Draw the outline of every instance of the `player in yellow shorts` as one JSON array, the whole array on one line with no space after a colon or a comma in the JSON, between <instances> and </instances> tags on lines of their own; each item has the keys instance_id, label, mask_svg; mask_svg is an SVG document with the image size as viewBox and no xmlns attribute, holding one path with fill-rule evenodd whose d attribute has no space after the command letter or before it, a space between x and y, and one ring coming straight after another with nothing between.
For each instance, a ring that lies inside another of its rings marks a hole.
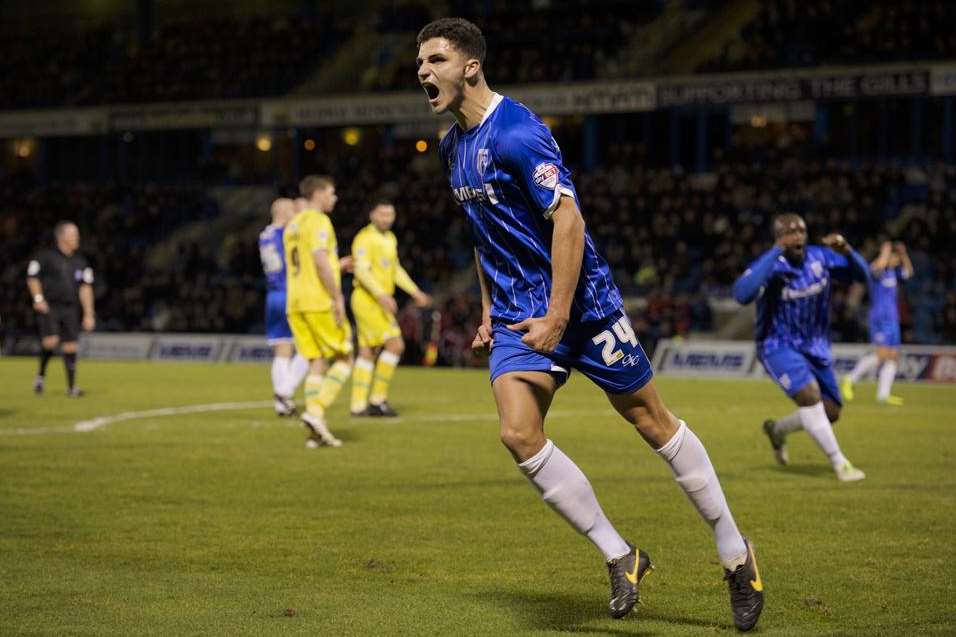
<instances>
[{"instance_id":1,"label":"player in yellow shorts","mask_svg":"<svg viewBox=\"0 0 956 637\"><path fill-rule=\"evenodd\" d=\"M394 417L398 415L387 401L388 389L404 348L401 332L396 319L397 305L393 296L396 286L408 293L419 307L429 306L431 298L421 291L401 265L398 258L396 236L390 231L396 216L395 206L388 200L377 200L370 211L371 223L358 232L353 241L351 251L353 262L354 285L351 297L351 306L358 330L359 353L353 374L350 411L353 416L381 416Z\"/></svg>"},{"instance_id":2,"label":"player in yellow shorts","mask_svg":"<svg viewBox=\"0 0 956 637\"><path fill-rule=\"evenodd\" d=\"M345 315L344 299L341 289L340 265L336 236L329 216L337 201L333 179L326 176L307 176L300 182L300 193L306 200L304 207L286 226L284 237L287 284L287 315L297 351L309 360L310 372L305 385L306 409L302 419L309 433L306 445L310 448L324 446L339 447L342 443L327 428L325 413L349 377L352 367L352 332Z\"/></svg>"}]
</instances>

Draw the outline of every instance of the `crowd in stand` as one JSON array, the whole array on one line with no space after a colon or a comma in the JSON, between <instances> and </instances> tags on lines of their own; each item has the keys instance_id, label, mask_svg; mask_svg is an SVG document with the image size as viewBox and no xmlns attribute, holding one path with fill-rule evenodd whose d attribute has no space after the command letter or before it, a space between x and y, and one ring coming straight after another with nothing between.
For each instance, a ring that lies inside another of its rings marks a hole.
<instances>
[{"instance_id":1,"label":"crowd in stand","mask_svg":"<svg viewBox=\"0 0 956 637\"><path fill-rule=\"evenodd\" d=\"M728 44L719 57L702 65L700 71L732 71L814 66L828 64L885 63L912 60L936 60L956 57L956 13L948 0L927 0L919 2L900 2L896 0L878 0L871 2L856 2L852 0L767 0L761 3L757 17L741 29L738 39Z\"/></svg>"},{"instance_id":2,"label":"crowd in stand","mask_svg":"<svg viewBox=\"0 0 956 637\"><path fill-rule=\"evenodd\" d=\"M108 24L80 31L54 32L44 30L7 32L0 39L0 109L77 106L187 100L246 98L281 95L301 82L350 37L352 21L324 13L312 16L196 19L164 24L142 42L137 33Z\"/></svg>"},{"instance_id":3,"label":"crowd in stand","mask_svg":"<svg viewBox=\"0 0 956 637\"><path fill-rule=\"evenodd\" d=\"M628 46L635 30L658 16L661 7L656 3L635 3L624 0L595 0L590 2L523 0L519 2L479 3L459 1L452 2L450 14L466 18L479 25L487 41L486 76L493 85L589 80L608 75L623 49ZM417 19L381 20L379 30L390 33L403 31L410 36L404 55L395 66L388 65L394 55L386 51L366 88L392 90L416 88L412 37L427 21L427 12L414 2L404 3L400 13Z\"/></svg>"},{"instance_id":4,"label":"crowd in stand","mask_svg":"<svg viewBox=\"0 0 956 637\"><path fill-rule=\"evenodd\" d=\"M956 165L905 166L887 163L852 163L816 158L810 149L742 149L716 157L711 173L691 175L678 168L647 169L642 146L622 142L610 147L602 167L575 176L584 216L626 296L640 302L631 308L635 327L649 349L659 338L715 329L712 300L726 297L733 281L748 263L771 245L769 222L775 213L788 209L806 217L812 240L830 231L841 231L866 256L872 257L880 240L889 237L908 244L917 275L905 285L902 308L904 342L956 342L956 259L949 243L956 234ZM58 218L69 217L79 222L85 252L96 269L100 330L124 330L261 332L262 284L255 237L268 216L233 229L226 238L201 229L228 215L198 187L146 187L123 189L77 185L40 188L20 178L3 182L0 242L9 247L3 269L0 308L7 330L32 331L33 319L23 283L25 263ZM392 197L399 213L395 228L405 269L439 299L441 356L444 363L472 364L469 346L480 315L468 231L433 154L417 155L412 161L398 149L341 163L333 171L341 197L334 218L343 252L366 221L371 196ZM865 341L865 308L851 291L839 289L834 300L834 338ZM418 310L408 309L402 315L411 361L422 352L429 334Z\"/></svg>"}]
</instances>

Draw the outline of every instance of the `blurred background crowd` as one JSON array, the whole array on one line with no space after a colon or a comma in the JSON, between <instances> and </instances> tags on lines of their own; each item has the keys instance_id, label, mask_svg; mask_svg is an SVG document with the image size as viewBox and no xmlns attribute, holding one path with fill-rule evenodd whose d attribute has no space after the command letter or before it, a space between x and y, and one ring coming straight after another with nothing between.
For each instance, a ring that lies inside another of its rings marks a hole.
<instances>
[{"instance_id":1,"label":"blurred background crowd","mask_svg":"<svg viewBox=\"0 0 956 637\"><path fill-rule=\"evenodd\" d=\"M810 0L649 2L544 0L453 2L376 2L369 14L343 3L291 2L269 13L211 11L204 3L185 19L163 14L153 2L141 2L139 11L42 26L21 2L0 26L0 110L292 96L322 96L416 90L414 62L414 32L429 19L446 14L467 16L483 27L489 40L488 75L492 87L641 77L662 73L705 73L956 58L956 13L942 0L913 3ZM96 271L98 330L261 333L264 286L256 241L273 196L293 193L297 177L313 171L333 175L341 198L333 217L343 249L366 222L371 198L384 195L396 201L399 253L407 270L436 298L440 315L440 363L475 365L468 348L480 315L470 245L463 217L451 197L436 153L435 124L429 136L402 133L400 127L328 128L273 133L267 149L256 135L217 131L128 132L67 139L17 140L0 181L0 315L6 340L35 330L24 279L27 260L41 246L49 244L52 224L65 217L79 223L83 251ZM949 103L920 100L828 104L830 128L822 134L813 117L774 122L722 113L704 147L674 149L663 137L681 127L683 112L576 116L547 119L572 169L587 224L624 291L635 326L648 350L661 338L696 333L741 337L728 288L749 262L771 245L769 222L781 210L805 215L812 239L839 230L869 259L887 238L906 243L917 269L900 298L905 343L956 343L956 165L940 132ZM833 328L836 341L866 341L864 293L848 287L835 293ZM400 316L410 361L420 361L433 316L406 306ZM881 125L848 134L842 123L853 117ZM293 170L275 156L280 142L291 150ZM914 142L916 112L925 113L926 131Z\"/></svg>"}]
</instances>

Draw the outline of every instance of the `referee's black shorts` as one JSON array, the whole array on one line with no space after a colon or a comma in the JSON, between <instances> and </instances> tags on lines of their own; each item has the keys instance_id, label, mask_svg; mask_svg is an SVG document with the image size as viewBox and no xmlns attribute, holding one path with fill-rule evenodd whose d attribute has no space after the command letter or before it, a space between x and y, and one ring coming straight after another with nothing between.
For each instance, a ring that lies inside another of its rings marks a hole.
<instances>
[{"instance_id":1,"label":"referee's black shorts","mask_svg":"<svg viewBox=\"0 0 956 637\"><path fill-rule=\"evenodd\" d=\"M77 305L58 305L50 304L48 313L36 313L38 326L41 338L53 336L58 336L61 342L74 342L78 341L80 329L79 309Z\"/></svg>"}]
</instances>

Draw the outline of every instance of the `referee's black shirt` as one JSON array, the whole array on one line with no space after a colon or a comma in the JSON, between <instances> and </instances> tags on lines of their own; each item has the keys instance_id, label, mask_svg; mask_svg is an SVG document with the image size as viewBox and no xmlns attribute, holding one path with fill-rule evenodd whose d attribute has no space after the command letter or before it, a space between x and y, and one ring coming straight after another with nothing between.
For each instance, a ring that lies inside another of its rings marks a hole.
<instances>
[{"instance_id":1,"label":"referee's black shirt","mask_svg":"<svg viewBox=\"0 0 956 637\"><path fill-rule=\"evenodd\" d=\"M81 284L94 284L94 274L86 259L78 253L68 256L54 248L43 250L29 263L26 276L38 278L42 286L43 295L50 305L76 305L78 301L78 292Z\"/></svg>"}]
</instances>

